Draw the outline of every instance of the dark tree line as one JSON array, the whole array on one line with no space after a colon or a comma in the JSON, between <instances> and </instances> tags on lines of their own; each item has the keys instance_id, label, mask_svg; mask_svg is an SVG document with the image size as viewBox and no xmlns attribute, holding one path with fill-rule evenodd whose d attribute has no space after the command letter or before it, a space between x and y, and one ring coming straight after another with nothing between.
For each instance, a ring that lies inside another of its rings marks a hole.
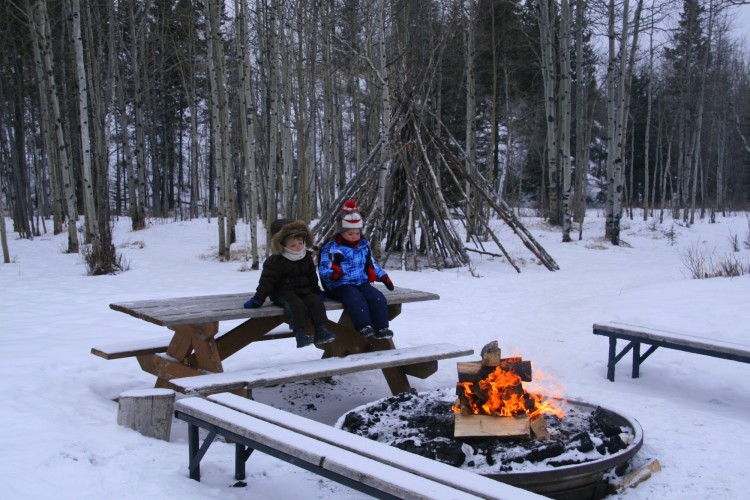
<instances>
[{"instance_id":1,"label":"dark tree line","mask_svg":"<svg viewBox=\"0 0 750 500\"><path fill-rule=\"evenodd\" d=\"M323 214L365 165L379 164L379 175L361 190L373 190L373 217L387 212L393 158L405 158L392 118L405 101L464 164L465 171L488 183L483 191L514 207L534 206L569 239L570 221L581 222L587 205L611 203L613 220L641 206L645 217L673 216L692 224L695 218L748 207L750 196L750 57L728 29L734 3L730 0L638 1L388 0L233 0L0 0L0 178L3 213L12 219L14 232L27 239L48 231L68 233L68 252L84 251L92 273L114 272L119 266L111 235L112 217L130 216L134 231L145 227L150 217L217 218L220 257L227 259L239 219L250 223L252 266L260 262L255 228L280 216L313 220ZM492 203L447 181L444 194L447 205L464 205L468 233L481 238ZM616 223L607 234L617 244ZM602 189L592 190L592 178Z\"/></svg>"}]
</instances>

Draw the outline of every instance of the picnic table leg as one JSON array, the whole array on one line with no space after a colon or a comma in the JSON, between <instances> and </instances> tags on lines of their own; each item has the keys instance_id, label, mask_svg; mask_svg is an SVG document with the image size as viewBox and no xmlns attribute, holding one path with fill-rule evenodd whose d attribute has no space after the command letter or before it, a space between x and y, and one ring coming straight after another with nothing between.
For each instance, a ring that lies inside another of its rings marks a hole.
<instances>
[{"instance_id":1,"label":"picnic table leg","mask_svg":"<svg viewBox=\"0 0 750 500\"><path fill-rule=\"evenodd\" d=\"M617 338L614 336L609 336L609 349L607 371L607 379L614 382L615 376L616 354L616 348Z\"/></svg>"},{"instance_id":2,"label":"picnic table leg","mask_svg":"<svg viewBox=\"0 0 750 500\"><path fill-rule=\"evenodd\" d=\"M365 339L361 338L355 329L348 313L344 311L339 319L338 323L328 322L329 329L336 334L337 338L334 342L326 345L324 349L323 358L334 357L344 357L350 354L396 349L392 339L375 340L371 338ZM382 372L393 395L410 391L411 387L405 372L401 367L383 368ZM388 305L389 319L393 319L401 313L401 304Z\"/></svg>"},{"instance_id":3,"label":"picnic table leg","mask_svg":"<svg viewBox=\"0 0 750 500\"><path fill-rule=\"evenodd\" d=\"M169 380L175 378L199 375L202 370L219 373L223 371L221 360L214 336L218 331L218 322L209 322L211 323L188 325L179 325L172 328L175 333L167 349L167 357L156 354L139 356L138 360L142 369L157 376L156 387L170 387Z\"/></svg>"}]
</instances>

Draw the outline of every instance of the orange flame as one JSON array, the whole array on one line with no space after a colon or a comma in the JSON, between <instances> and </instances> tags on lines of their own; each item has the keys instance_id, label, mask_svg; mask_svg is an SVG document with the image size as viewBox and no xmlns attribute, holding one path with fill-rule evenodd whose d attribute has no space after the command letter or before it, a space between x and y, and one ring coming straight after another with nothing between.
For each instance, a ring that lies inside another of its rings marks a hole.
<instances>
[{"instance_id":1,"label":"orange flame","mask_svg":"<svg viewBox=\"0 0 750 500\"><path fill-rule=\"evenodd\" d=\"M529 393L523 387L521 377L514 372L505 370L499 366L484 379L478 382L478 391L474 386L473 382L458 382L456 387L463 390L463 400L467 403L472 414L502 416L517 416L525 413L532 419L545 414L553 414L562 419L564 414L562 409L558 407L543 393ZM452 409L456 413L461 413L461 407L453 405ZM536 373L535 378L546 379L540 374Z\"/></svg>"}]
</instances>

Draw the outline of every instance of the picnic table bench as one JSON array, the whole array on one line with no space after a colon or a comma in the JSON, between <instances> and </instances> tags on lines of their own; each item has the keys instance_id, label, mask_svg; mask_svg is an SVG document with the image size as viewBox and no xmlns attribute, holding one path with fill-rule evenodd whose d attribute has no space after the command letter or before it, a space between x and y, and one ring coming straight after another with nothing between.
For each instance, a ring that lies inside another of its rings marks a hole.
<instances>
[{"instance_id":1,"label":"picnic table bench","mask_svg":"<svg viewBox=\"0 0 750 500\"><path fill-rule=\"evenodd\" d=\"M536 494L436 461L281 410L231 393L222 393L205 398L197 397L182 398L175 403L175 418L188 422L189 477L200 481L200 463L216 436L223 436L235 445L235 480L246 479L246 463L254 450L273 456L377 498L426 499L507 499L528 500L545 498ZM201 445L199 429L205 429L209 432Z\"/></svg>"},{"instance_id":2,"label":"picnic table bench","mask_svg":"<svg viewBox=\"0 0 750 500\"><path fill-rule=\"evenodd\" d=\"M718 358L750 363L750 345L679 332L670 331L664 329L618 322L609 322L593 324L593 334L607 336L609 340L609 346L607 372L607 377L610 381L614 381L616 363L632 350L632 378L638 378L641 364L659 347L667 348L709 356ZM617 342L618 338L629 342L621 351L617 354ZM650 345L645 352L641 354L641 344Z\"/></svg>"},{"instance_id":3,"label":"picnic table bench","mask_svg":"<svg viewBox=\"0 0 750 500\"><path fill-rule=\"evenodd\" d=\"M135 357L143 370L157 377L155 386L159 388L173 388L172 380L224 372L222 361L255 342L293 337L291 332L273 330L288 321L283 308L268 303L257 309L247 309L242 306L251 293L243 292L231 294L185 297L114 303L109 308L172 330L171 339L120 342L105 346L94 346L91 353L108 360ZM430 377L437 369L437 360L472 353L464 350L447 356L445 352L436 353L428 348L422 352L397 350L401 358L381 367L392 394L409 391L411 387L406 375L422 378ZM393 339L378 340L361 338L354 328L347 312L343 311L337 323L328 319L327 327L338 336L334 342L322 346L322 359L338 358L361 353L395 350ZM388 302L388 316L391 321L401 313L402 304L439 299L438 294L398 287L390 291L378 285ZM226 332L219 333L219 322L240 319L245 321ZM323 303L328 311L344 309L340 302L329 299ZM363 363L360 370L372 369L371 365ZM312 333L312 324L307 324L308 331ZM338 373L332 368L328 373L332 375ZM430 352L433 358L425 357Z\"/></svg>"}]
</instances>

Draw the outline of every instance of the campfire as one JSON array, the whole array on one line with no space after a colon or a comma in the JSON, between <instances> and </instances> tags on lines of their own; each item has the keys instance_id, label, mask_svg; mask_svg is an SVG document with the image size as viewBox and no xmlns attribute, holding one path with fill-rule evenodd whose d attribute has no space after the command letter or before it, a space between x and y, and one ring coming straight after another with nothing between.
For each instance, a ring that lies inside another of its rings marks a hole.
<instances>
[{"instance_id":1,"label":"campfire","mask_svg":"<svg viewBox=\"0 0 750 500\"><path fill-rule=\"evenodd\" d=\"M562 398L560 394L548 390L549 383L537 369L532 382L531 363L518 357L503 358L495 342L482 348L482 361L457 364L459 380L456 386L423 393L409 392L376 401L352 410L338 420L335 427L429 458L469 470L552 498L567 499L599 499L613 492L614 481L628 471L631 459L642 446L643 436L640 426L634 419L600 406Z\"/></svg>"},{"instance_id":2,"label":"campfire","mask_svg":"<svg viewBox=\"0 0 750 500\"><path fill-rule=\"evenodd\" d=\"M538 439L550 439L543 416L548 414L563 418L564 413L558 402L554 403L544 394L526 392L522 382L532 382L531 363L519 357L502 358L498 342L494 341L484 346L481 352L482 361L457 363L458 381L456 388L457 402L452 408L455 414L454 437L473 437L492 436L500 438L529 439L533 436Z\"/></svg>"}]
</instances>

